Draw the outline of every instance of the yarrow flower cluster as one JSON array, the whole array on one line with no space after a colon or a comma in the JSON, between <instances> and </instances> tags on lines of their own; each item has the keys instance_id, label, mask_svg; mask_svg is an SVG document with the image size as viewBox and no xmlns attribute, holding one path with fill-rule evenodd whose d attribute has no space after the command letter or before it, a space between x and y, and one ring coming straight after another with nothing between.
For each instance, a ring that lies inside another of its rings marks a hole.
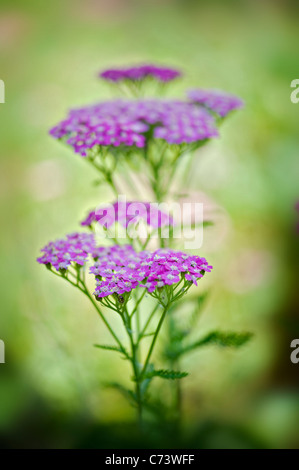
<instances>
[{"instance_id":1,"label":"yarrow flower cluster","mask_svg":"<svg viewBox=\"0 0 299 470\"><path fill-rule=\"evenodd\" d=\"M48 244L41 250L44 254L36 260L40 263L50 267L52 266L57 270L67 270L73 262L78 265L83 266L88 259L88 255L94 251L96 247L95 239L93 234L81 233L68 234L65 239L59 239Z\"/></svg>"},{"instance_id":2,"label":"yarrow flower cluster","mask_svg":"<svg viewBox=\"0 0 299 470\"><path fill-rule=\"evenodd\" d=\"M129 81L140 81L150 77L158 81L163 82L168 82L180 76L181 76L181 72L175 69L153 65L147 64L149 65L144 65L132 67L118 68L109 69L104 71L99 74L100 77L104 79L112 82Z\"/></svg>"},{"instance_id":3,"label":"yarrow flower cluster","mask_svg":"<svg viewBox=\"0 0 299 470\"><path fill-rule=\"evenodd\" d=\"M210 272L212 268L205 258L187 254L168 249L160 249L154 252L143 251L136 253L131 246L120 247L116 246L110 249L104 249L99 253L99 257L95 265L91 267L90 272L96 276L97 282L97 286L94 294L100 298L115 294L121 295L126 292L130 292L138 286L146 288L149 293L153 293L157 289L178 284L181 280L185 280L196 285L198 280L207 272Z\"/></svg>"},{"instance_id":4,"label":"yarrow flower cluster","mask_svg":"<svg viewBox=\"0 0 299 470\"><path fill-rule=\"evenodd\" d=\"M192 143L219 136L214 117L204 108L191 103L177 100L159 100L155 99L134 101L124 100L113 100L82 108L71 110L67 118L51 129L50 133L54 138L63 139L78 153L82 156L88 156L88 150L97 147L108 146L117 147L121 146L142 148L146 146L150 138L162 139L171 144Z\"/></svg>"},{"instance_id":5,"label":"yarrow flower cluster","mask_svg":"<svg viewBox=\"0 0 299 470\"><path fill-rule=\"evenodd\" d=\"M125 229L132 223L136 223L142 221L149 226L155 229L160 227L174 225L173 218L168 214L158 209L157 205L149 202L129 201L131 202L118 201L113 204L99 208L90 212L86 218L81 223L82 226L91 226L95 223L98 223L108 229L116 222L120 223Z\"/></svg>"},{"instance_id":6,"label":"yarrow flower cluster","mask_svg":"<svg viewBox=\"0 0 299 470\"><path fill-rule=\"evenodd\" d=\"M51 272L76 288L88 298L102 320L113 340L114 345L96 345L105 350L116 351L131 363L135 391L128 390L126 394L136 405L139 423L141 423L143 405L147 400L148 389L151 379L156 376L165 379L177 379L185 377L187 373L179 371L157 369L151 361L155 345L170 306L183 297L191 286L196 285L205 274L213 269L205 258L171 249L174 237L170 236L170 231L162 227L175 225L173 218L158 205L170 194L174 177L180 165L180 158L186 151L192 151L210 139L218 137L218 127L222 117L243 104L239 98L218 91L197 89L191 90L186 100L152 99L112 100L70 110L66 118L49 131L52 136L70 145L74 151L87 159L101 175L100 183L107 182L118 201L90 211L80 225L94 229L97 223L108 230L116 222L126 229L125 237L132 245L118 245L119 236L108 232L116 244L112 246L98 246L94 233L74 233L45 245L37 261L49 268ZM152 65L144 65L136 67L105 70L100 75L103 79L120 85L119 89L140 96L148 84L162 91L164 84L180 76L180 72L174 69ZM113 174L120 170L121 165L129 167L119 176L126 177L131 185L130 172L139 168L148 178L148 184L157 203L127 201L119 197L119 183ZM176 335L170 334L163 354L164 358L178 359L178 353L194 349L194 345L188 343L186 335L174 318L172 328ZM118 313L121 318L125 334L120 337L111 322L105 308ZM148 294L155 299L154 306L149 302L150 312L141 304ZM160 249L152 252L145 250L154 237ZM94 291L90 290L86 277L89 262ZM173 337L183 337L184 346L178 348L178 339L173 345ZM151 340L149 346L144 342L141 349L141 340L146 337ZM114 225L117 232L120 226ZM121 384L118 389L125 390Z\"/></svg>"},{"instance_id":7,"label":"yarrow flower cluster","mask_svg":"<svg viewBox=\"0 0 299 470\"><path fill-rule=\"evenodd\" d=\"M189 99L193 102L203 105L217 114L222 117L224 117L233 110L243 107L244 104L242 100L236 96L229 94L219 90L192 89L187 94Z\"/></svg>"}]
</instances>

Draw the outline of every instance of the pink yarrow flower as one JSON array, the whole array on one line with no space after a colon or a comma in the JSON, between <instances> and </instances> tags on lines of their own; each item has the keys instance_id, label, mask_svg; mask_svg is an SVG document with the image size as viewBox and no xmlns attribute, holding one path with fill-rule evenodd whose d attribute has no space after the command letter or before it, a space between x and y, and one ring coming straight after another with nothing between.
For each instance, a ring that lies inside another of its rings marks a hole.
<instances>
[{"instance_id":1,"label":"pink yarrow flower","mask_svg":"<svg viewBox=\"0 0 299 470\"><path fill-rule=\"evenodd\" d=\"M49 131L55 139L62 139L68 144L73 147L74 151L84 157L90 154L91 149L99 149L103 147L127 147L142 148L146 146L151 138L161 139L170 144L190 144L217 137L218 133L214 117L204 108L192 103L178 100L160 100L156 99L148 100L144 99L135 101L121 100L112 100L83 108L71 110L66 118Z\"/></svg>"},{"instance_id":2,"label":"pink yarrow flower","mask_svg":"<svg viewBox=\"0 0 299 470\"><path fill-rule=\"evenodd\" d=\"M155 65L150 64L146 64L133 67L128 67L108 69L101 72L99 76L104 79L111 82L130 81L140 81L145 79L150 78L154 79L160 82L167 82L171 81L180 76L181 76L181 72L175 69L167 67L163 67Z\"/></svg>"},{"instance_id":3,"label":"pink yarrow flower","mask_svg":"<svg viewBox=\"0 0 299 470\"><path fill-rule=\"evenodd\" d=\"M192 102L200 104L204 106L217 114L222 117L224 117L232 111L240 108L244 106L244 104L242 100L236 96L227 93L219 90L192 89L187 93L188 97Z\"/></svg>"},{"instance_id":4,"label":"pink yarrow flower","mask_svg":"<svg viewBox=\"0 0 299 470\"><path fill-rule=\"evenodd\" d=\"M45 264L49 267L53 266L57 270L65 270L69 268L72 263L83 266L88 259L88 255L94 251L96 246L94 235L86 233L74 233L66 236L66 238L57 240L49 243L42 249L43 255L36 260L41 264Z\"/></svg>"},{"instance_id":5,"label":"pink yarrow flower","mask_svg":"<svg viewBox=\"0 0 299 470\"><path fill-rule=\"evenodd\" d=\"M119 295L131 291L137 287L145 287L151 295L158 288L177 285L180 281L185 280L196 285L198 280L207 272L212 271L212 266L208 264L207 259L167 249L164 250L160 249L152 253L145 251L136 253L131 246L115 246L108 253L104 250L99 255L97 262L90 268L90 272L95 275L97 282L97 286L95 290L94 295L99 298L111 295L111 292Z\"/></svg>"}]
</instances>

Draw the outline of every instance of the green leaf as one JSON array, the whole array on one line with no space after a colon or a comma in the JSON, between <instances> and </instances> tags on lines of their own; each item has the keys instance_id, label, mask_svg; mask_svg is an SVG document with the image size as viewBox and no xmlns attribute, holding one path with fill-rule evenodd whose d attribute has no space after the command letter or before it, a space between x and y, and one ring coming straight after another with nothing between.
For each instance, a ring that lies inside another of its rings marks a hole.
<instances>
[{"instance_id":1,"label":"green leaf","mask_svg":"<svg viewBox=\"0 0 299 470\"><path fill-rule=\"evenodd\" d=\"M171 331L171 344L175 345L183 341L186 336L190 333L190 330L188 329L183 330L175 329L173 327L173 331Z\"/></svg>"},{"instance_id":2,"label":"green leaf","mask_svg":"<svg viewBox=\"0 0 299 470\"><path fill-rule=\"evenodd\" d=\"M185 377L189 374L187 372L183 372L170 370L166 370L160 369L162 370L154 370L150 372L146 373L144 377L147 378L159 377L164 379L173 380L180 379Z\"/></svg>"},{"instance_id":3,"label":"green leaf","mask_svg":"<svg viewBox=\"0 0 299 470\"><path fill-rule=\"evenodd\" d=\"M183 355L198 348L206 346L214 345L222 347L230 347L237 348L242 346L248 342L252 338L253 334L249 332L243 332L239 333L235 332L224 332L217 331L207 334L206 336L199 340L183 347L179 345L173 344L164 352L165 356L169 359L174 360Z\"/></svg>"},{"instance_id":4,"label":"green leaf","mask_svg":"<svg viewBox=\"0 0 299 470\"><path fill-rule=\"evenodd\" d=\"M94 347L101 349L110 351L114 351L119 352L124 355L129 359L129 356L126 350L116 346L106 345L94 344Z\"/></svg>"},{"instance_id":5,"label":"green leaf","mask_svg":"<svg viewBox=\"0 0 299 470\"><path fill-rule=\"evenodd\" d=\"M216 345L222 347L232 347L237 348L242 346L248 342L252 338L253 334L249 332L244 332L240 333L234 332L224 332L216 331L210 333L201 339L189 345L182 349L179 355L203 346L212 345Z\"/></svg>"}]
</instances>

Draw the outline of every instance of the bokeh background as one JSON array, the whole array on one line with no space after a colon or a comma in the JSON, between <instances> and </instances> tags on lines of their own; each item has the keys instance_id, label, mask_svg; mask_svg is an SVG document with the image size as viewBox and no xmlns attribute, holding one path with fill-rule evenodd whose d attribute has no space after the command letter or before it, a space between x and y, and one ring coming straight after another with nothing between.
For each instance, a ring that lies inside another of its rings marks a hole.
<instances>
[{"instance_id":1,"label":"bokeh background","mask_svg":"<svg viewBox=\"0 0 299 470\"><path fill-rule=\"evenodd\" d=\"M241 96L246 103L245 108L232 116L221 128L221 138L199 151L195 157L188 186L194 198L204 198L217 223L206 229L201 253L214 265L214 270L201 289L209 289L209 297L197 328L202 334L212 329L253 331L254 339L238 351L210 347L187 356L182 366L191 373L184 381L184 446L203 448L291 448L299 445L299 365L290 362L290 341L299 337L298 304L298 236L295 229L299 216L293 208L299 197L299 145L298 126L299 106L290 102L291 80L299 78L298 55L298 36L299 18L298 2L282 1L110 0L68 0L48 2L33 0L29 2L0 0L0 77L6 84L6 103L0 105L1 170L0 175L1 231L1 296L0 337L6 344L6 364L0 364L0 442L2 447L134 447L141 445L134 433L134 411L121 395L102 386L103 381L119 378L125 382L128 374L124 363L109 352L95 350L92 345L97 342L107 342L105 330L85 299L55 278L35 262L40 247L52 239L74 230L88 209L112 197L108 189L94 185L96 175L84 161L48 136L48 129L63 117L69 108L112 97L112 90L96 78L97 71L110 66L150 62L172 65L184 70L186 76L171 88L169 96L182 96L186 88L195 86L222 89ZM148 445L172 447L176 444L163 432L163 440L157 430Z\"/></svg>"}]
</instances>

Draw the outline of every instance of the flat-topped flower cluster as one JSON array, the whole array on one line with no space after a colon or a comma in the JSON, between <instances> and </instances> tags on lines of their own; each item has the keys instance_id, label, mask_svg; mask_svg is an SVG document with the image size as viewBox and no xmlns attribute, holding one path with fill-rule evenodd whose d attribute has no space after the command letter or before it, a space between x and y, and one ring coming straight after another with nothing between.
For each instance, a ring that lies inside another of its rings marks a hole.
<instances>
[{"instance_id":1,"label":"flat-topped flower cluster","mask_svg":"<svg viewBox=\"0 0 299 470\"><path fill-rule=\"evenodd\" d=\"M223 118L231 111L243 106L242 100L233 95L217 90L194 89L189 91L187 100L144 99L130 100L111 100L80 108L71 110L66 118L49 131L54 138L65 140L78 153L85 157L89 155L89 150L95 147L116 147L120 146L142 148L146 147L150 139L161 139L170 144L189 144L217 137L218 131L216 117ZM100 72L100 77L113 82L126 82L140 85L150 77L158 82L165 83L181 75L179 71L171 68L148 65L143 65L136 67L111 69Z\"/></svg>"},{"instance_id":2,"label":"flat-topped flower cluster","mask_svg":"<svg viewBox=\"0 0 299 470\"><path fill-rule=\"evenodd\" d=\"M162 100L154 99L148 100L144 99L135 101L125 100L112 100L69 111L67 118L51 129L50 134L57 139L64 139L75 151L83 156L88 156L88 150L97 147L117 147L121 146L142 148L146 146L150 138L162 139L171 144L192 143L219 136L215 119L204 107L188 102L177 100Z\"/></svg>"},{"instance_id":3,"label":"flat-topped flower cluster","mask_svg":"<svg viewBox=\"0 0 299 470\"><path fill-rule=\"evenodd\" d=\"M100 77L108 81L114 82L129 81L139 81L143 80L147 78L152 78L158 81L163 82L167 82L171 81L180 76L181 76L181 72L175 69L167 67L158 66L156 65L147 64L139 66L107 69L99 74Z\"/></svg>"},{"instance_id":4,"label":"flat-topped flower cluster","mask_svg":"<svg viewBox=\"0 0 299 470\"><path fill-rule=\"evenodd\" d=\"M121 295L126 292L130 292L138 286L146 288L149 293L153 293L157 289L180 283L181 280L185 280L196 285L198 279L202 278L205 272L210 272L212 268L208 263L206 259L198 256L189 255L182 252L168 249L160 249L153 252L143 251L136 253L131 246L123 247L114 246L108 253L100 256L95 265L91 267L90 272L96 276L97 282L95 293L96 297L105 297L109 295L116 294Z\"/></svg>"},{"instance_id":5,"label":"flat-topped flower cluster","mask_svg":"<svg viewBox=\"0 0 299 470\"><path fill-rule=\"evenodd\" d=\"M159 249L153 252L145 251L136 252L131 245L116 245L109 247L96 246L94 234L76 233L65 236L66 238L51 242L41 250L45 254L37 259L39 263L44 264L48 267L53 267L58 271L66 271L73 264L81 267L87 262L89 254L95 260L95 264L90 268L90 273L95 276L97 284L94 295L99 298L115 294L121 295L138 287L144 287L150 293L165 286L171 286L183 280L196 285L198 281L206 272L210 272L212 268L204 258L168 249Z\"/></svg>"},{"instance_id":6,"label":"flat-topped flower cluster","mask_svg":"<svg viewBox=\"0 0 299 470\"><path fill-rule=\"evenodd\" d=\"M96 246L94 235L86 233L73 233L66 236L66 238L50 242L45 247L41 249L43 255L36 260L41 264L45 264L49 267L53 266L57 271L62 270L66 270L70 267L72 263L82 266L86 263L89 254L95 250Z\"/></svg>"}]
</instances>

